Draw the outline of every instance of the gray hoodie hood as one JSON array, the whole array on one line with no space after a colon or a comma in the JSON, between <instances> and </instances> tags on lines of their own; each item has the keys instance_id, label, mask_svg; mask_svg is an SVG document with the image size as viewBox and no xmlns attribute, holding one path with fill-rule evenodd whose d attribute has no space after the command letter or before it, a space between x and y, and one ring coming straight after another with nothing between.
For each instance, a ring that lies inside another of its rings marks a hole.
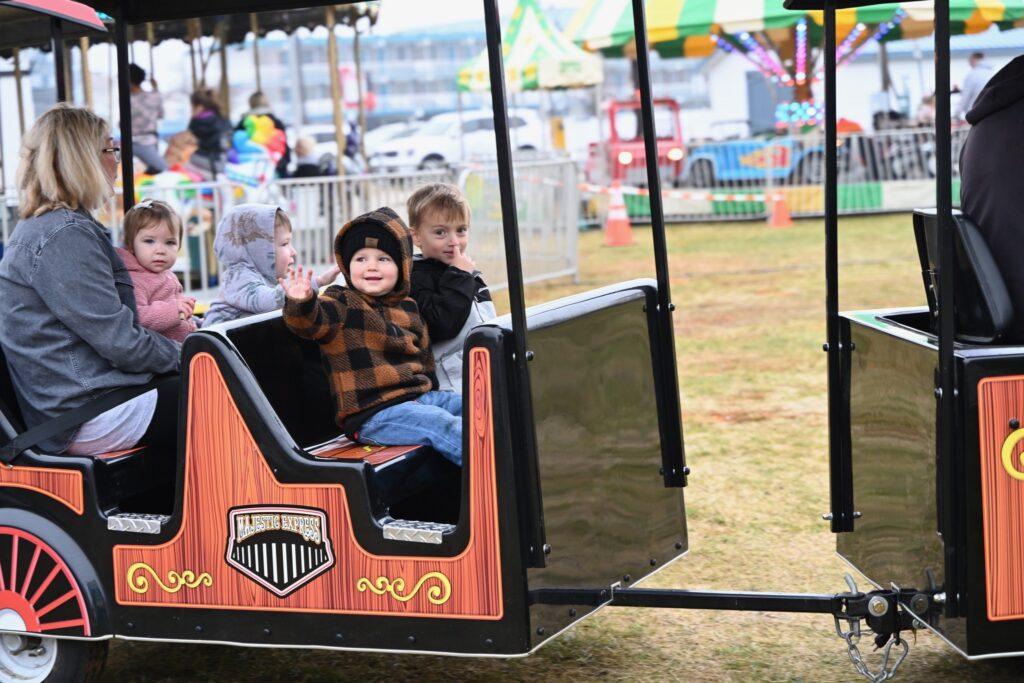
<instances>
[{"instance_id":1,"label":"gray hoodie hood","mask_svg":"<svg viewBox=\"0 0 1024 683\"><path fill-rule=\"evenodd\" d=\"M220 264L220 294L204 317L203 326L282 308L284 301L284 290L278 284L276 274L276 254L274 228L277 205L243 204L232 208L219 222L213 247Z\"/></svg>"},{"instance_id":2,"label":"gray hoodie hood","mask_svg":"<svg viewBox=\"0 0 1024 683\"><path fill-rule=\"evenodd\" d=\"M277 206L258 204L242 204L234 207L225 214L218 225L214 245L214 249L221 266L221 270L225 272L235 266L242 265L253 267L263 278L268 286L277 284L275 261L274 229Z\"/></svg>"}]
</instances>

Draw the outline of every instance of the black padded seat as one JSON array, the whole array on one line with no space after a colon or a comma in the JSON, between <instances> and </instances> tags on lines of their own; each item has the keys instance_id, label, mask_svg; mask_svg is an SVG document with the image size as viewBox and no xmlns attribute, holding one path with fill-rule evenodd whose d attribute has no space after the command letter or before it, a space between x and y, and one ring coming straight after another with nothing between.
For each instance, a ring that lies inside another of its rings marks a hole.
<instances>
[{"instance_id":1,"label":"black padded seat","mask_svg":"<svg viewBox=\"0 0 1024 683\"><path fill-rule=\"evenodd\" d=\"M401 509L405 502L427 494L434 486L446 486L454 480L456 501L462 471L427 446L392 446L382 450L373 448L361 454L362 445L354 445L341 435L335 421L335 406L317 343L297 337L288 330L278 311L224 324L222 329L246 363L268 402L292 438L311 459L331 459L363 462L367 486L375 512Z\"/></svg>"},{"instance_id":2,"label":"black padded seat","mask_svg":"<svg viewBox=\"0 0 1024 683\"><path fill-rule=\"evenodd\" d=\"M1014 312L1010 296L996 262L979 228L970 217L958 211L954 211L955 251L955 328L957 341L973 344L996 344L1014 323ZM919 209L914 211L913 222L919 257L932 322L931 330L937 332L938 253L939 245L937 209Z\"/></svg>"}]
</instances>

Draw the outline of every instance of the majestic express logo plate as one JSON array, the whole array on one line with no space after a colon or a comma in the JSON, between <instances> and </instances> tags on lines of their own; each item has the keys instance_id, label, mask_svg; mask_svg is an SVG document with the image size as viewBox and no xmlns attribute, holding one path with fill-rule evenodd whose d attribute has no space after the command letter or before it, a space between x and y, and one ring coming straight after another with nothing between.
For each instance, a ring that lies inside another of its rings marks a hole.
<instances>
[{"instance_id":1,"label":"majestic express logo plate","mask_svg":"<svg viewBox=\"0 0 1024 683\"><path fill-rule=\"evenodd\" d=\"M286 506L257 506L236 508L229 511L226 562L242 573L280 597L286 596L331 567L335 560L328 534L327 517L323 510Z\"/></svg>"}]
</instances>

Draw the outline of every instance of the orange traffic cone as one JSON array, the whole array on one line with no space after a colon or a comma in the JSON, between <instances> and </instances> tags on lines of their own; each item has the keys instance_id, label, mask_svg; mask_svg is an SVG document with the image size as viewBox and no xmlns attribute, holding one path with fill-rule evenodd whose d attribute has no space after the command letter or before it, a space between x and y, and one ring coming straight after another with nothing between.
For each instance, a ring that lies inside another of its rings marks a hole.
<instances>
[{"instance_id":1,"label":"orange traffic cone","mask_svg":"<svg viewBox=\"0 0 1024 683\"><path fill-rule=\"evenodd\" d=\"M776 191L771 198L771 208L769 220L770 227L781 228L792 226L791 216L788 207L785 194L780 191Z\"/></svg>"},{"instance_id":2,"label":"orange traffic cone","mask_svg":"<svg viewBox=\"0 0 1024 683\"><path fill-rule=\"evenodd\" d=\"M624 201L620 181L615 180L611 185L607 218L606 218L604 246L628 246L633 244L633 239L631 225Z\"/></svg>"}]
</instances>

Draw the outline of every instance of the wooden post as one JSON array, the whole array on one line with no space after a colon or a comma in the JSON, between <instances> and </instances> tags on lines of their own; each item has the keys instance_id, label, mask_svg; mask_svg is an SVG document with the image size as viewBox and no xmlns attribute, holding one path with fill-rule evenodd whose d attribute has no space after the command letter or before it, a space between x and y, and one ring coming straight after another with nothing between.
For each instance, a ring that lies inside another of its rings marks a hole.
<instances>
[{"instance_id":1,"label":"wooden post","mask_svg":"<svg viewBox=\"0 0 1024 683\"><path fill-rule=\"evenodd\" d=\"M79 45L81 56L82 79L84 100L86 107L93 110L93 92L91 72L89 66L88 53L90 45L90 40L86 37L81 37Z\"/></svg>"},{"instance_id":2,"label":"wooden post","mask_svg":"<svg viewBox=\"0 0 1024 683\"><path fill-rule=\"evenodd\" d=\"M19 134L24 137L25 127L25 122L23 98L22 87L22 74L20 62L20 48L14 48L12 54L14 62L14 70L16 89L16 95L19 120Z\"/></svg>"},{"instance_id":3,"label":"wooden post","mask_svg":"<svg viewBox=\"0 0 1024 683\"><path fill-rule=\"evenodd\" d=\"M363 162L363 168L368 170L368 161L365 146L366 118L362 79L360 45L359 38L360 34L356 20L353 24L354 36L354 56L358 107L359 135L358 137L360 154Z\"/></svg>"},{"instance_id":4,"label":"wooden post","mask_svg":"<svg viewBox=\"0 0 1024 683\"><path fill-rule=\"evenodd\" d=\"M187 34L190 58L192 83L192 91L195 92L198 87L199 79L197 73L195 46L195 42L198 38L198 32L195 28L196 19L189 19L187 26Z\"/></svg>"},{"instance_id":5,"label":"wooden post","mask_svg":"<svg viewBox=\"0 0 1024 683\"><path fill-rule=\"evenodd\" d=\"M155 80L155 71L154 48L156 40L155 39L155 29L152 22L147 22L146 27L147 41L149 45L149 76L150 80Z\"/></svg>"},{"instance_id":6,"label":"wooden post","mask_svg":"<svg viewBox=\"0 0 1024 683\"><path fill-rule=\"evenodd\" d=\"M337 157L336 162L338 175L344 175L344 167L342 161L344 155L346 138L342 113L341 88L337 45L335 32L336 22L335 10L333 6L326 6L325 11L325 21L328 32L327 52L330 75L331 92L337 149Z\"/></svg>"},{"instance_id":7,"label":"wooden post","mask_svg":"<svg viewBox=\"0 0 1024 683\"><path fill-rule=\"evenodd\" d=\"M71 103L75 103L73 61L72 56L71 47L67 42L63 42L64 68L66 95L67 101Z\"/></svg>"},{"instance_id":8,"label":"wooden post","mask_svg":"<svg viewBox=\"0 0 1024 683\"><path fill-rule=\"evenodd\" d=\"M226 27L225 20L219 20L217 27L217 31L219 39L219 50L221 71L220 94L223 109L222 113L225 119L231 120L230 105L230 90L228 76L228 62L226 40Z\"/></svg>"},{"instance_id":9,"label":"wooden post","mask_svg":"<svg viewBox=\"0 0 1024 683\"><path fill-rule=\"evenodd\" d=\"M253 56L255 72L256 86L256 91L262 91L261 78L261 70L258 44L259 36L259 23L257 13L250 13L250 27L253 34Z\"/></svg>"},{"instance_id":10,"label":"wooden post","mask_svg":"<svg viewBox=\"0 0 1024 683\"><path fill-rule=\"evenodd\" d=\"M116 48L112 40L107 46L107 77L108 105L107 109L108 113L108 123L112 124L115 119L114 106L114 94L115 90L114 79L115 68L114 65Z\"/></svg>"}]
</instances>

